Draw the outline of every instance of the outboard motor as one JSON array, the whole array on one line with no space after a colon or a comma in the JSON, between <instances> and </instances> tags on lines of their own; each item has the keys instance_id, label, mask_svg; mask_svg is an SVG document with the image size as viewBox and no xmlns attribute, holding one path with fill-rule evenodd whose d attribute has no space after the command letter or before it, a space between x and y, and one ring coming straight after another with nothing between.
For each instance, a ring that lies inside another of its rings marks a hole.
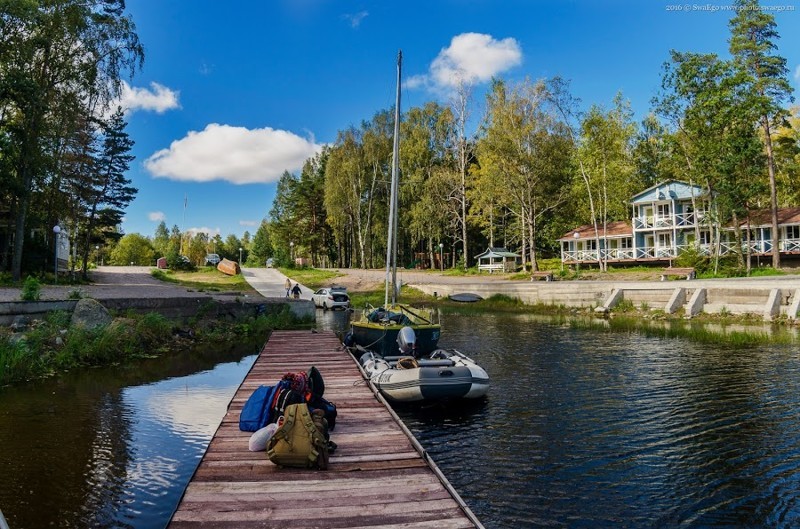
<instances>
[{"instance_id":1,"label":"outboard motor","mask_svg":"<svg viewBox=\"0 0 800 529\"><path fill-rule=\"evenodd\" d=\"M406 326L401 329L398 334L397 341L401 354L416 356L416 337L415 333L411 327Z\"/></svg>"}]
</instances>

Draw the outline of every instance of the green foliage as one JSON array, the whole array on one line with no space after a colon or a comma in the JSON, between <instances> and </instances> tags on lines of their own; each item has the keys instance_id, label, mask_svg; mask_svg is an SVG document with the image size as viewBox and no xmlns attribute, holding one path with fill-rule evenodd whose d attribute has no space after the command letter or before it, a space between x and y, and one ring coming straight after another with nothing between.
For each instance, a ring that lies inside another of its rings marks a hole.
<instances>
[{"instance_id":1,"label":"green foliage","mask_svg":"<svg viewBox=\"0 0 800 529\"><path fill-rule=\"evenodd\" d=\"M135 331L138 336L143 340L150 343L157 343L161 341L169 339L172 327L172 324L162 315L155 313L148 313L136 322Z\"/></svg>"},{"instance_id":2,"label":"green foliage","mask_svg":"<svg viewBox=\"0 0 800 529\"><path fill-rule=\"evenodd\" d=\"M626 299L622 299L614 308L614 312L626 313L635 311L636 309L632 300Z\"/></svg>"},{"instance_id":3,"label":"green foliage","mask_svg":"<svg viewBox=\"0 0 800 529\"><path fill-rule=\"evenodd\" d=\"M274 253L269 232L269 223L264 219L259 226L253 239L247 261L247 266L265 266L268 258L272 257Z\"/></svg>"},{"instance_id":4,"label":"green foliage","mask_svg":"<svg viewBox=\"0 0 800 529\"><path fill-rule=\"evenodd\" d=\"M64 311L55 311L47 315L44 321L35 321L22 340L12 340L8 332L0 330L0 386L16 382L49 376L56 372L82 367L113 364L164 352L172 348L195 347L223 342L239 341L244 337L253 337L264 341L272 330L297 328L315 323L310 320L299 320L285 305L281 311L265 315L247 317L239 321L227 322L220 320L195 321L192 328L195 332L194 341L184 342L172 338L172 331L174 323L160 315L152 313L143 315L130 311L104 328L93 330L69 326L70 314Z\"/></svg>"},{"instance_id":5,"label":"green foliage","mask_svg":"<svg viewBox=\"0 0 800 529\"><path fill-rule=\"evenodd\" d=\"M29 276L25 279L21 293L21 299L24 301L38 301L40 298L41 289L41 285L39 281L35 276Z\"/></svg>"},{"instance_id":6,"label":"green foliage","mask_svg":"<svg viewBox=\"0 0 800 529\"><path fill-rule=\"evenodd\" d=\"M142 65L144 53L131 18L124 13L124 0L56 0L49 2L4 2L0 35L0 108L4 109L0 122L3 182L0 186L0 202L13 205L15 227L20 235L30 232L25 222L40 215L48 227L55 219L66 220L90 233L83 224L86 211L79 205L92 203L85 197L70 196L62 189L78 189L75 195L92 188L91 180L99 175L91 161L97 138L88 137L85 124L96 117L94 110L118 97L122 80ZM21 279L25 236L14 239L11 263L14 280ZM50 178L57 171L60 178Z\"/></svg>"},{"instance_id":7,"label":"green foliage","mask_svg":"<svg viewBox=\"0 0 800 529\"><path fill-rule=\"evenodd\" d=\"M697 275L705 273L709 268L711 263L708 257L702 254L696 246L692 245L683 249L675 260L674 267L685 268L691 267L695 269Z\"/></svg>"},{"instance_id":8,"label":"green foliage","mask_svg":"<svg viewBox=\"0 0 800 529\"><path fill-rule=\"evenodd\" d=\"M73 300L77 300L82 299L83 295L82 291L78 288L70 290L70 291L68 295L68 299Z\"/></svg>"},{"instance_id":9,"label":"green foliage","mask_svg":"<svg viewBox=\"0 0 800 529\"><path fill-rule=\"evenodd\" d=\"M155 252L149 239L137 233L127 234L121 238L119 242L111 253L110 259L112 264L120 266L130 265L147 266L151 266L155 264Z\"/></svg>"},{"instance_id":10,"label":"green foliage","mask_svg":"<svg viewBox=\"0 0 800 529\"><path fill-rule=\"evenodd\" d=\"M167 265L170 270L181 271L194 271L196 268L193 262L182 256L178 254L171 251L166 257Z\"/></svg>"}]
</instances>

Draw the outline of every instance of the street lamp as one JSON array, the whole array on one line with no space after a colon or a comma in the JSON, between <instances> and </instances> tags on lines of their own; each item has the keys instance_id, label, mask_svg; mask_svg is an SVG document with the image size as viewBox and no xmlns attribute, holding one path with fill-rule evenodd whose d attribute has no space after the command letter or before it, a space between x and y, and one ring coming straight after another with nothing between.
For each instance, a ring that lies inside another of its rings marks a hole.
<instances>
[{"instance_id":1,"label":"street lamp","mask_svg":"<svg viewBox=\"0 0 800 529\"><path fill-rule=\"evenodd\" d=\"M240 247L239 250L239 263L241 267L242 257L242 247Z\"/></svg>"},{"instance_id":2,"label":"street lamp","mask_svg":"<svg viewBox=\"0 0 800 529\"><path fill-rule=\"evenodd\" d=\"M100 260L99 255L99 245L97 245L95 246L97 257L96 255L96 259L99 261ZM101 265L102 267L102 262Z\"/></svg>"},{"instance_id":3,"label":"street lamp","mask_svg":"<svg viewBox=\"0 0 800 529\"><path fill-rule=\"evenodd\" d=\"M441 270L443 273L443 243L440 242L439 244L440 254L440 264Z\"/></svg>"},{"instance_id":4,"label":"street lamp","mask_svg":"<svg viewBox=\"0 0 800 529\"><path fill-rule=\"evenodd\" d=\"M59 235L61 231L61 228L57 223L52 229L55 236L54 239L54 272L55 282L57 285L58 271L58 253L59 239Z\"/></svg>"},{"instance_id":5,"label":"street lamp","mask_svg":"<svg viewBox=\"0 0 800 529\"><path fill-rule=\"evenodd\" d=\"M293 251L294 243L292 240L290 243L290 260L293 264L294 262Z\"/></svg>"}]
</instances>

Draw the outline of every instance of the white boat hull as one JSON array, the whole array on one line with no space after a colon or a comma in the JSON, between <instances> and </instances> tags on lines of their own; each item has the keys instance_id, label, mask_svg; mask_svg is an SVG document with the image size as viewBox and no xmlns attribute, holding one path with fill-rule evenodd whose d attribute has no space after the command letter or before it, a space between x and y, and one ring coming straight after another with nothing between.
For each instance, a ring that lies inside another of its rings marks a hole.
<instances>
[{"instance_id":1,"label":"white boat hull","mask_svg":"<svg viewBox=\"0 0 800 529\"><path fill-rule=\"evenodd\" d=\"M385 359L369 351L360 357L360 362L370 380L388 399L399 402L412 402L465 399L477 399L487 395L489 384L489 378L486 371L469 358L456 351L437 350L429 357L418 360L419 367L401 368L389 358Z\"/></svg>"}]
</instances>

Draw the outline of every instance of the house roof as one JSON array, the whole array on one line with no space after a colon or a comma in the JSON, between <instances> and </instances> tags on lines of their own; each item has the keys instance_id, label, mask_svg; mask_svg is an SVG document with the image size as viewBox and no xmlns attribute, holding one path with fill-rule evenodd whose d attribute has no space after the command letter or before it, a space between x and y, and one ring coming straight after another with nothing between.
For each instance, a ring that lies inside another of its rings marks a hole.
<instances>
[{"instance_id":1,"label":"house roof","mask_svg":"<svg viewBox=\"0 0 800 529\"><path fill-rule=\"evenodd\" d=\"M705 192L700 186L677 180L667 180L659 183L632 196L630 200L632 204L657 201L662 200L674 200L689 199L702 196Z\"/></svg>"},{"instance_id":2,"label":"house roof","mask_svg":"<svg viewBox=\"0 0 800 529\"><path fill-rule=\"evenodd\" d=\"M778 208L778 225L787 225L800 224L800 207L793 207L789 208ZM770 209L764 209L751 212L750 217L750 227L756 227L765 226L770 227L772 222ZM745 218L739 222L741 227L746 227L749 221Z\"/></svg>"},{"instance_id":3,"label":"house roof","mask_svg":"<svg viewBox=\"0 0 800 529\"><path fill-rule=\"evenodd\" d=\"M509 251L503 247L489 247L486 251L476 256L475 255L475 259L485 258L504 257L520 257L520 255Z\"/></svg>"},{"instance_id":4,"label":"house roof","mask_svg":"<svg viewBox=\"0 0 800 529\"><path fill-rule=\"evenodd\" d=\"M630 237L634 234L630 223L626 221L613 221L606 224L605 229L602 224L598 224L598 233L602 238L604 235L608 238L619 238ZM558 240L563 241L577 239L593 239L595 236L594 225L590 224L586 224L569 231ZM578 237L574 237L577 232Z\"/></svg>"}]
</instances>

